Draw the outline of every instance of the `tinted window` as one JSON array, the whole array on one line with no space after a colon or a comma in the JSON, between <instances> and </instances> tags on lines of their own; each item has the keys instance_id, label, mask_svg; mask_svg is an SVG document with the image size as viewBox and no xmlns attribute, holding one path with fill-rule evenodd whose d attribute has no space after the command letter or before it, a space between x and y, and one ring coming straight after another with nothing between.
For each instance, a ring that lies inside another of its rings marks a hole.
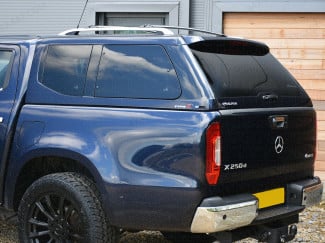
<instances>
[{"instance_id":1,"label":"tinted window","mask_svg":"<svg viewBox=\"0 0 325 243\"><path fill-rule=\"evenodd\" d=\"M5 88L8 84L10 74L12 55L13 57L13 52L11 51L4 50L0 50L0 89L1 89Z\"/></svg>"},{"instance_id":2,"label":"tinted window","mask_svg":"<svg viewBox=\"0 0 325 243\"><path fill-rule=\"evenodd\" d=\"M95 95L101 97L128 98L174 99L178 97L181 92L178 80L173 66L165 50L160 45L109 45L104 46L97 79Z\"/></svg>"},{"instance_id":3,"label":"tinted window","mask_svg":"<svg viewBox=\"0 0 325 243\"><path fill-rule=\"evenodd\" d=\"M217 97L222 98L227 97L256 96L266 94L275 94L281 96L300 96L302 93L299 85L296 81L276 59L270 54L262 56L238 55L229 55L196 51L192 50L202 67L208 77L213 90Z\"/></svg>"},{"instance_id":4,"label":"tinted window","mask_svg":"<svg viewBox=\"0 0 325 243\"><path fill-rule=\"evenodd\" d=\"M39 80L46 86L60 93L67 95L71 95L78 96L83 95L88 67L92 46L88 45L52 45L48 47L46 56L41 66Z\"/></svg>"}]
</instances>

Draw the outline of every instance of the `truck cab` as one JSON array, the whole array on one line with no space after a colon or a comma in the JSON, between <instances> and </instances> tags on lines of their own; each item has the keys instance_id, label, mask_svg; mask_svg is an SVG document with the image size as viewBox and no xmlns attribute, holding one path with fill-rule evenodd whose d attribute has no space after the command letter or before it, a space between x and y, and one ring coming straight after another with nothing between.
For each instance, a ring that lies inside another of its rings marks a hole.
<instances>
[{"instance_id":1,"label":"truck cab","mask_svg":"<svg viewBox=\"0 0 325 243\"><path fill-rule=\"evenodd\" d=\"M265 44L248 40L232 38L221 35L206 36L206 34L176 35L166 27L97 27L68 30L56 36L32 37L0 37L0 83L1 125L0 150L2 154L0 177L1 200L2 206L18 214L20 241L25 242L71 241L76 242L117 242L121 229L136 230L158 230L174 241L194 238L204 240L207 234L218 239L236 240L249 236L268 242L288 241L294 238L299 215L305 208L320 202L323 186L319 178L314 176L316 137L316 114L309 97L292 75L274 58Z\"/></svg>"}]
</instances>

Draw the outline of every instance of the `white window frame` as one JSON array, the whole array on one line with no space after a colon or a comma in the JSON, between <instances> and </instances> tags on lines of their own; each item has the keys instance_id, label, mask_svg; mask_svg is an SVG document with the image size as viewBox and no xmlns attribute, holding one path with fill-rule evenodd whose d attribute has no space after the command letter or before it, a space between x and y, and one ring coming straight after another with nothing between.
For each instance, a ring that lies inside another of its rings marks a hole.
<instances>
[{"instance_id":1,"label":"white window frame","mask_svg":"<svg viewBox=\"0 0 325 243\"><path fill-rule=\"evenodd\" d=\"M85 26L95 25L97 12L118 13L153 13L168 14L168 25L172 25L177 26L179 25L189 27L189 1L185 0L181 1L166 1L162 2L152 1L114 1L100 2L90 3L87 8L86 15L85 13L83 24L87 25ZM183 12L180 15L180 6Z\"/></svg>"},{"instance_id":2,"label":"white window frame","mask_svg":"<svg viewBox=\"0 0 325 243\"><path fill-rule=\"evenodd\" d=\"M219 33L223 33L223 14L227 12L243 12L250 13L259 12L280 13L303 12L310 13L325 12L325 7L324 0L292 0L288 1L278 0L270 0L266 1L256 0L236 0L232 1L228 0L206 0L205 3L205 29L211 31Z\"/></svg>"}]
</instances>

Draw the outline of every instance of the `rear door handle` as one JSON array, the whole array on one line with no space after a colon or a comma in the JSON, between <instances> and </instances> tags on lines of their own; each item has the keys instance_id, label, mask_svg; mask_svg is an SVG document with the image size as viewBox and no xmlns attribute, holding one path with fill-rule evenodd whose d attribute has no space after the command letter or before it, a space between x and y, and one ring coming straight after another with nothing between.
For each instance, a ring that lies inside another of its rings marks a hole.
<instances>
[{"instance_id":1,"label":"rear door handle","mask_svg":"<svg viewBox=\"0 0 325 243\"><path fill-rule=\"evenodd\" d=\"M263 94L262 99L266 101L269 100L274 101L278 99L278 96L275 94L266 94L268 95L264 95Z\"/></svg>"},{"instance_id":2,"label":"rear door handle","mask_svg":"<svg viewBox=\"0 0 325 243\"><path fill-rule=\"evenodd\" d=\"M3 117L0 117L0 123L4 122L3 121Z\"/></svg>"},{"instance_id":3,"label":"rear door handle","mask_svg":"<svg viewBox=\"0 0 325 243\"><path fill-rule=\"evenodd\" d=\"M284 129L288 128L288 115L274 115L269 117L269 122L272 129Z\"/></svg>"}]
</instances>

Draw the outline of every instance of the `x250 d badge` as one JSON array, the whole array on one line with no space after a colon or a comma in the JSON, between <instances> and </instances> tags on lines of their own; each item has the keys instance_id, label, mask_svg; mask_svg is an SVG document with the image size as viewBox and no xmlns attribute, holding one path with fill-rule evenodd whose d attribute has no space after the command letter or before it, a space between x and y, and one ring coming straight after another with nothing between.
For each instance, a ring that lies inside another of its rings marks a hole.
<instances>
[{"instance_id":1,"label":"x250 d badge","mask_svg":"<svg viewBox=\"0 0 325 243\"><path fill-rule=\"evenodd\" d=\"M275 140L275 147L274 145L275 151L278 155L279 154L283 151L284 147L284 140L282 136L277 136Z\"/></svg>"},{"instance_id":2,"label":"x250 d badge","mask_svg":"<svg viewBox=\"0 0 325 243\"><path fill-rule=\"evenodd\" d=\"M224 165L224 169L225 171L230 170L246 169L247 167L247 163L234 163L232 164L226 164Z\"/></svg>"}]
</instances>

